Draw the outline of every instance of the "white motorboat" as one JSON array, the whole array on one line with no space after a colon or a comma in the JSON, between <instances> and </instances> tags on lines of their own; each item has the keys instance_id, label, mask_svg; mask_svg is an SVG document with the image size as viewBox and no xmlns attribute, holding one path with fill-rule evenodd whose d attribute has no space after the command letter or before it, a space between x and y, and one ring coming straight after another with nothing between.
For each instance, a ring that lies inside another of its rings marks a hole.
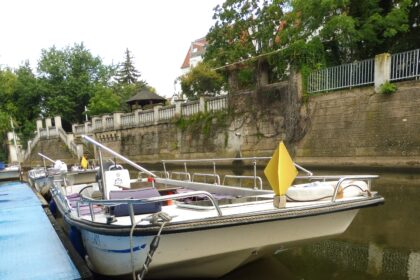
<instances>
[{"instance_id":1,"label":"white motorboat","mask_svg":"<svg viewBox=\"0 0 420 280\"><path fill-rule=\"evenodd\" d=\"M66 163L60 160L54 160L45 155L41 153L37 154L43 159L44 163L44 167L37 167L32 169L28 171L28 180L31 186L37 191L44 196L48 194L50 188L54 180L63 180L65 177L65 184L70 186L68 194L72 193L71 190L71 186L92 183L96 182L96 178L97 170L93 169L86 169L76 168L72 167L69 171ZM52 167L47 167L46 160L52 163Z\"/></svg>"},{"instance_id":2,"label":"white motorboat","mask_svg":"<svg viewBox=\"0 0 420 280\"><path fill-rule=\"evenodd\" d=\"M53 198L66 223L80 234L84 250L83 254L89 266L94 272L108 276L124 276L142 279L147 272L147 278L174 278L219 277L238 267L277 251L298 244L343 233L361 208L382 204L385 199L371 190L371 181L379 176L374 175L346 176L316 176L297 165L284 167L288 160L282 160L282 152L276 152L266 169L267 177L274 190L264 189L254 167L254 175L225 175L224 179L251 179L254 183L253 187L231 186L220 184L220 178L215 172L210 174L196 173L191 175L188 171L168 173L164 161L164 170L160 177L88 137L83 137L98 148L100 158L102 149L146 174L149 178L130 180L126 169L108 170L101 169L100 183L80 190L80 194L66 195L62 185L55 183L51 190ZM304 174L298 180L307 179L310 183L291 186L295 166ZM191 178L211 177L212 183L196 182ZM129 189L133 182L151 185L145 188ZM93 193L102 194L102 199L92 199ZM216 162L223 159L213 159L214 171ZM182 174L183 179L172 179ZM254 162L261 158L251 158Z\"/></svg>"},{"instance_id":3,"label":"white motorboat","mask_svg":"<svg viewBox=\"0 0 420 280\"><path fill-rule=\"evenodd\" d=\"M21 178L21 169L19 164L17 164L5 165L2 161L0 164L0 181L11 181L20 180Z\"/></svg>"}]
</instances>

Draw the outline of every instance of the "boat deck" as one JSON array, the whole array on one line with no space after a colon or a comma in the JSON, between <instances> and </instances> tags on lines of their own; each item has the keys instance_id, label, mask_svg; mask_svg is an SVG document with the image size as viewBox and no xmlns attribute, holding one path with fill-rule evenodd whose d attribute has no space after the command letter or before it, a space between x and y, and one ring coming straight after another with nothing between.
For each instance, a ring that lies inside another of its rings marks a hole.
<instances>
[{"instance_id":1,"label":"boat deck","mask_svg":"<svg viewBox=\"0 0 420 280\"><path fill-rule=\"evenodd\" d=\"M0 279L80 279L82 278L56 233L41 205L37 197L26 183L14 182L0 182Z\"/></svg>"},{"instance_id":2,"label":"boat deck","mask_svg":"<svg viewBox=\"0 0 420 280\"><path fill-rule=\"evenodd\" d=\"M289 210L298 209L304 207L326 205L330 204L330 200L306 202L288 202L285 209L274 208L272 200L272 194L267 195L262 195L250 198L250 201L237 203L233 203L220 206L223 216L245 215L255 213L260 213L276 211L277 212L286 212ZM211 204L207 205L199 205L180 203L176 202L171 205L166 206L162 206L162 212L171 213L172 218L172 222L183 222L195 220L200 220L218 216L216 209ZM95 209L95 222L102 223L107 223L107 214L99 208L92 208ZM124 226L131 225L131 221L130 216L122 216L116 217L116 221L112 225L120 225ZM149 225L150 223L148 218L152 214L141 214L134 216L136 221L144 220L138 223L140 225ZM358 201L363 199L364 197L341 198L336 201ZM80 218L85 220L92 221L91 213L86 211ZM202 201L206 204L210 201ZM259 200L255 198L266 198ZM74 209L74 213L76 216L76 210Z\"/></svg>"}]
</instances>

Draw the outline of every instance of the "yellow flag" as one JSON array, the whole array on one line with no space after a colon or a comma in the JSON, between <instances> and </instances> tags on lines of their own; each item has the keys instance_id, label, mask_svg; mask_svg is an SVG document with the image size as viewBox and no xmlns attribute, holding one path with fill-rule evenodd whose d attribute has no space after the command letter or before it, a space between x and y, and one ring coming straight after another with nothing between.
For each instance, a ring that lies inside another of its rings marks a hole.
<instances>
[{"instance_id":1,"label":"yellow flag","mask_svg":"<svg viewBox=\"0 0 420 280\"><path fill-rule=\"evenodd\" d=\"M288 189L297 175L298 171L294 165L293 161L290 156L283 142L280 142L279 146L274 153L271 159L264 170L264 173L268 180L273 190L276 195L285 195Z\"/></svg>"}]
</instances>

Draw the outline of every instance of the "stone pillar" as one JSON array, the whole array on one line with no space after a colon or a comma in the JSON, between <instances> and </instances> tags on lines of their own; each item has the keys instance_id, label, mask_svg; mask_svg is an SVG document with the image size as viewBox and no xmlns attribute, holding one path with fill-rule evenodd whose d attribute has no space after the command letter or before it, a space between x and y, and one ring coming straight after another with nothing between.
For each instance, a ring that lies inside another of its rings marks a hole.
<instances>
[{"instance_id":1,"label":"stone pillar","mask_svg":"<svg viewBox=\"0 0 420 280\"><path fill-rule=\"evenodd\" d=\"M50 136L50 134L49 130L52 125L51 120L51 118L46 118L45 121L47 133L47 138L51 137Z\"/></svg>"},{"instance_id":2,"label":"stone pillar","mask_svg":"<svg viewBox=\"0 0 420 280\"><path fill-rule=\"evenodd\" d=\"M74 135L72 134L66 134L66 143L69 148L71 144L71 142L75 141L74 140Z\"/></svg>"},{"instance_id":3,"label":"stone pillar","mask_svg":"<svg viewBox=\"0 0 420 280\"><path fill-rule=\"evenodd\" d=\"M58 130L58 128L62 128L61 116L55 116L54 119L55 126Z\"/></svg>"},{"instance_id":4,"label":"stone pillar","mask_svg":"<svg viewBox=\"0 0 420 280\"><path fill-rule=\"evenodd\" d=\"M177 117L181 117L182 113L182 106L181 106L183 102L183 100L175 100L175 116Z\"/></svg>"},{"instance_id":5,"label":"stone pillar","mask_svg":"<svg viewBox=\"0 0 420 280\"><path fill-rule=\"evenodd\" d=\"M109 116L107 115L102 115L101 119L102 117L102 125L101 129L103 132L106 128L106 118Z\"/></svg>"},{"instance_id":6,"label":"stone pillar","mask_svg":"<svg viewBox=\"0 0 420 280\"><path fill-rule=\"evenodd\" d=\"M38 135L39 135L40 131L40 129L44 128L43 127L43 124L42 119L37 119L36 122L36 127Z\"/></svg>"},{"instance_id":7,"label":"stone pillar","mask_svg":"<svg viewBox=\"0 0 420 280\"><path fill-rule=\"evenodd\" d=\"M117 113L113 113L113 117L114 129L119 129L121 126L121 117L122 113L120 112L115 112Z\"/></svg>"},{"instance_id":8,"label":"stone pillar","mask_svg":"<svg viewBox=\"0 0 420 280\"><path fill-rule=\"evenodd\" d=\"M45 119L46 127L47 128L53 127L52 126L51 118L47 118Z\"/></svg>"},{"instance_id":9,"label":"stone pillar","mask_svg":"<svg viewBox=\"0 0 420 280\"><path fill-rule=\"evenodd\" d=\"M138 109L134 110L135 121L135 125L138 126L139 126L140 123L139 114L142 110L143 109Z\"/></svg>"},{"instance_id":10,"label":"stone pillar","mask_svg":"<svg viewBox=\"0 0 420 280\"><path fill-rule=\"evenodd\" d=\"M201 96L199 99L199 111L201 112L205 112L206 110L205 105L206 101L205 97Z\"/></svg>"},{"instance_id":11,"label":"stone pillar","mask_svg":"<svg viewBox=\"0 0 420 280\"><path fill-rule=\"evenodd\" d=\"M84 125L84 134L87 135L90 133L89 130L89 126L90 124L92 127L91 122L85 122Z\"/></svg>"},{"instance_id":12,"label":"stone pillar","mask_svg":"<svg viewBox=\"0 0 420 280\"><path fill-rule=\"evenodd\" d=\"M77 156L79 159L83 156L84 152L83 145L81 144L77 144Z\"/></svg>"},{"instance_id":13,"label":"stone pillar","mask_svg":"<svg viewBox=\"0 0 420 280\"><path fill-rule=\"evenodd\" d=\"M92 125L92 130L94 130L99 129L95 127L96 120L101 118L97 116L93 116L91 119Z\"/></svg>"},{"instance_id":14,"label":"stone pillar","mask_svg":"<svg viewBox=\"0 0 420 280\"><path fill-rule=\"evenodd\" d=\"M163 107L160 105L156 105L158 106L153 107L154 111L154 124L158 124L159 120L159 110Z\"/></svg>"},{"instance_id":15,"label":"stone pillar","mask_svg":"<svg viewBox=\"0 0 420 280\"><path fill-rule=\"evenodd\" d=\"M381 85L390 80L391 74L391 55L388 53L384 53L375 56L374 79L374 84L375 92L378 93Z\"/></svg>"}]
</instances>

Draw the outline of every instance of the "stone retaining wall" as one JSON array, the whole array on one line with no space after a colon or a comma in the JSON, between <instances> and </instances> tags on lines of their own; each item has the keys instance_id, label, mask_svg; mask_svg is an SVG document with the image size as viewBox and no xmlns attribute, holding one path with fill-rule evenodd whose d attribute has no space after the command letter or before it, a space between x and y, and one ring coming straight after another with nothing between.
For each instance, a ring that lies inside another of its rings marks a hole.
<instances>
[{"instance_id":1,"label":"stone retaining wall","mask_svg":"<svg viewBox=\"0 0 420 280\"><path fill-rule=\"evenodd\" d=\"M297 145L297 161L303 164L316 165L368 166L396 168L420 168L420 81L414 81L397 83L398 91L389 95L375 93L373 87L366 87L340 91L312 97L307 105L310 118L310 128L305 136Z\"/></svg>"}]
</instances>

